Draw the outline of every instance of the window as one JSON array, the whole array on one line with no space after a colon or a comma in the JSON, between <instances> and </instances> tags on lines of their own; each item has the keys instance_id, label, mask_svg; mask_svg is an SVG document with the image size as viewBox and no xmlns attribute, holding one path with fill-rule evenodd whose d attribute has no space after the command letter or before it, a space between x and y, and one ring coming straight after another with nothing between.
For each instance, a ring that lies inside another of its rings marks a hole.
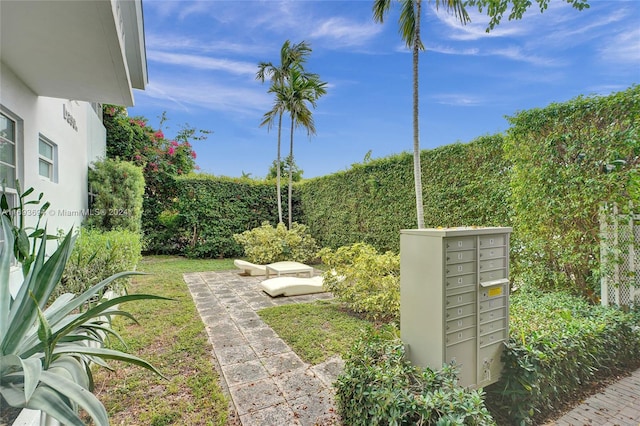
<instances>
[{"instance_id":1,"label":"window","mask_svg":"<svg viewBox=\"0 0 640 426\"><path fill-rule=\"evenodd\" d=\"M0 105L0 196L4 195L10 210L17 206L16 180L21 178L20 170L22 169L21 162L22 154L22 121L2 105ZM13 247L7 247L6 243L0 235L0 252L7 250L13 250ZM16 260L12 255L11 267L18 265Z\"/></svg>"},{"instance_id":2,"label":"window","mask_svg":"<svg viewBox=\"0 0 640 426\"><path fill-rule=\"evenodd\" d=\"M0 111L0 185L3 185L7 188L15 188L16 174L16 148L17 142L16 122Z\"/></svg>"},{"instance_id":3,"label":"window","mask_svg":"<svg viewBox=\"0 0 640 426\"><path fill-rule=\"evenodd\" d=\"M57 182L57 146L52 142L40 134L39 143L39 175L53 182Z\"/></svg>"}]
</instances>

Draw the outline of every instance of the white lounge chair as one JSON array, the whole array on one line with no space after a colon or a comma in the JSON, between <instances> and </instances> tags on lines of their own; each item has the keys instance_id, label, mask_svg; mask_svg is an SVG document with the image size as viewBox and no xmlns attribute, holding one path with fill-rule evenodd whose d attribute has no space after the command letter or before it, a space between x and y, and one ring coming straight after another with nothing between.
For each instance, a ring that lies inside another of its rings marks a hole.
<instances>
[{"instance_id":1,"label":"white lounge chair","mask_svg":"<svg viewBox=\"0 0 640 426\"><path fill-rule=\"evenodd\" d=\"M312 278L314 270L312 267L299 262L289 261L283 261L267 264L269 265L261 265L242 260L234 259L234 265L238 268L242 270L244 275L259 276L266 275L268 279L270 274L274 274L278 276L282 274L306 274Z\"/></svg>"},{"instance_id":2,"label":"white lounge chair","mask_svg":"<svg viewBox=\"0 0 640 426\"><path fill-rule=\"evenodd\" d=\"M300 277L281 277L271 278L263 281L259 284L260 288L272 297L281 296L292 296L324 292L326 291L323 287L323 276L315 276L310 278Z\"/></svg>"},{"instance_id":3,"label":"white lounge chair","mask_svg":"<svg viewBox=\"0 0 640 426\"><path fill-rule=\"evenodd\" d=\"M244 275L257 276L261 276L266 275L266 266L252 263L244 260L237 259L234 260L234 264L237 268L242 270Z\"/></svg>"}]
</instances>

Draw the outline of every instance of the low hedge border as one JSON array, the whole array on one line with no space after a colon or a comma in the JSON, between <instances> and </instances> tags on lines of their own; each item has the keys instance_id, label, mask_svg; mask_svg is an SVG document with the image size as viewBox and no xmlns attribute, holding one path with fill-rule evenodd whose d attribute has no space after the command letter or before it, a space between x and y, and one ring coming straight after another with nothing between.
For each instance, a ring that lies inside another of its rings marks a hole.
<instances>
[{"instance_id":1,"label":"low hedge border","mask_svg":"<svg viewBox=\"0 0 640 426\"><path fill-rule=\"evenodd\" d=\"M638 365L640 352L640 309L636 308L626 312L615 308L591 305L582 299L562 292L544 293L538 290L529 290L512 295L510 338L502 357L505 365L500 381L486 389L491 410L505 414L511 424L528 425L547 416L565 401L570 400L575 392L595 381Z\"/></svg>"},{"instance_id":2,"label":"low hedge border","mask_svg":"<svg viewBox=\"0 0 640 426\"><path fill-rule=\"evenodd\" d=\"M386 326L379 330L374 330L364 335L346 357L344 372L338 378L335 384L338 408L344 424L353 426L392 425L417 425L426 424L449 425L493 425L494 421L484 404L482 390L469 390L456 385L456 370L451 367L446 367L439 371L428 369L419 369L406 360L404 346L399 337L398 330L395 326Z\"/></svg>"}]
</instances>

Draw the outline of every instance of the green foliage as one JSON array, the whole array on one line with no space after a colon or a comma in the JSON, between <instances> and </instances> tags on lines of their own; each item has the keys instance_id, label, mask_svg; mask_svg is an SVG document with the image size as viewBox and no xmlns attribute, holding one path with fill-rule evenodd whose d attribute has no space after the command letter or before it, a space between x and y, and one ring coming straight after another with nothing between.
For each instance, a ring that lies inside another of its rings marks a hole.
<instances>
[{"instance_id":1,"label":"green foliage","mask_svg":"<svg viewBox=\"0 0 640 426\"><path fill-rule=\"evenodd\" d=\"M245 255L250 262L261 264L266 264L281 261L296 261L304 263L308 263L315 260L318 248L315 240L308 231L306 226L294 222L288 231L284 223L279 223L275 228L267 222L263 222L261 226L244 232L240 234L234 234L233 237L237 243L243 246Z\"/></svg>"},{"instance_id":2,"label":"green foliage","mask_svg":"<svg viewBox=\"0 0 640 426\"><path fill-rule=\"evenodd\" d=\"M472 7L476 6L481 13L485 10L490 19L486 32L489 32L497 26L501 21L505 13L511 4L511 9L508 16L508 20L521 19L526 11L534 3L530 0L465 0L464 7ZM581 10L589 8L588 0L564 0L578 10ZM537 2L541 13L547 8L550 0L534 0Z\"/></svg>"},{"instance_id":3,"label":"green foliage","mask_svg":"<svg viewBox=\"0 0 640 426\"><path fill-rule=\"evenodd\" d=\"M291 156L288 156L280 162L281 178L288 178L289 173L289 169L292 168L292 182L298 182L302 180L302 176L304 171L297 165ZM269 168L266 178L268 180L277 178L277 160L274 160L272 164Z\"/></svg>"},{"instance_id":4,"label":"green foliage","mask_svg":"<svg viewBox=\"0 0 640 426\"><path fill-rule=\"evenodd\" d=\"M605 97L580 97L568 102L522 112L510 118L512 126L509 130L505 148L507 157L512 163L510 203L514 213L514 247L518 248L518 256L513 259L513 272L523 281L540 288L563 288L587 294L597 287L600 249L598 211L601 205L606 202L626 206L632 199L640 161L640 86L634 86L628 90Z\"/></svg>"},{"instance_id":5,"label":"green foliage","mask_svg":"<svg viewBox=\"0 0 640 426\"><path fill-rule=\"evenodd\" d=\"M121 271L128 270L135 270L138 262L141 258L141 252L142 246L140 233L123 230L105 232L93 229L81 229L65 268L61 283L54 292L54 296L58 296L64 293L80 293L97 283ZM111 282L109 288L119 294L124 290L127 282L126 278Z\"/></svg>"},{"instance_id":6,"label":"green foliage","mask_svg":"<svg viewBox=\"0 0 640 426\"><path fill-rule=\"evenodd\" d=\"M139 233L141 229L142 207L145 183L141 167L137 166L130 162L110 159L105 159L94 164L89 170L89 184L96 196L86 223L86 226L106 231L121 229Z\"/></svg>"},{"instance_id":7,"label":"green foliage","mask_svg":"<svg viewBox=\"0 0 640 426\"><path fill-rule=\"evenodd\" d=\"M493 421L483 402L484 393L480 390L467 390L456 385L456 372L451 366L445 366L440 372L429 369L422 370L414 366L406 359L404 346L398 335L398 330L392 327L386 327L379 331L372 331L361 339L347 356L344 370L335 383L338 408L344 424L356 426L437 424L438 425L494 425Z\"/></svg>"},{"instance_id":8,"label":"green foliage","mask_svg":"<svg viewBox=\"0 0 640 426\"><path fill-rule=\"evenodd\" d=\"M13 235L12 251L15 258L22 266L22 272L25 277L28 273L32 264L36 258L37 241L41 238L50 239L57 239L57 236L47 235L45 228L40 228L40 221L50 206L50 202L44 202L38 211L37 221L35 227L27 227L25 221L25 215L26 207L31 205L36 206L40 204L44 194L40 193L36 199L27 199L35 189L31 187L22 193L19 181L15 182L18 194L18 206L10 208L4 186L0 200L0 216L6 217L12 225L10 229Z\"/></svg>"},{"instance_id":9,"label":"green foliage","mask_svg":"<svg viewBox=\"0 0 640 426\"><path fill-rule=\"evenodd\" d=\"M202 174L180 177L176 182L178 194L176 208L180 216L179 246L181 251L189 257L237 257L242 255L244 249L234 240L233 235L259 226L264 221L277 222L276 191L275 184L238 178L218 177Z\"/></svg>"},{"instance_id":10,"label":"green foliage","mask_svg":"<svg viewBox=\"0 0 640 426\"><path fill-rule=\"evenodd\" d=\"M204 140L211 131L197 130L188 126L182 128L174 140L167 139L161 130L156 130L149 126L143 117L128 117L125 108L111 105L104 105L103 110L104 124L107 130L107 158L117 158L133 162L137 165L143 166L147 184L154 181L152 173L161 174L177 175L188 174L196 168L195 161L196 155L191 146L191 140ZM163 122L167 119L163 117Z\"/></svg>"},{"instance_id":11,"label":"green foliage","mask_svg":"<svg viewBox=\"0 0 640 426\"><path fill-rule=\"evenodd\" d=\"M121 273L105 279L79 295L64 294L55 300L51 297L59 283L72 248L74 239L70 231L56 249L45 261L47 235L41 233L34 242L38 250L15 297L10 294L10 265L13 254L7 247L13 247L15 230L6 214L1 214L0 219L0 239L6 243L0 247L0 395L10 406L44 411L65 425L85 425L77 413L80 408L87 412L96 425L109 425L106 409L92 393L93 379L90 363L108 367L105 360L117 360L147 368L160 374L152 365L139 358L121 351L106 349L102 347L106 337L120 339L119 335L111 329L105 315L132 317L126 312L112 308L128 301L159 298L151 295L128 295L98 302L82 313L77 310L94 298L114 280L125 276L130 273Z\"/></svg>"},{"instance_id":12,"label":"green foliage","mask_svg":"<svg viewBox=\"0 0 640 426\"><path fill-rule=\"evenodd\" d=\"M335 248L357 242L365 242L382 251L399 251L399 230L415 228L415 200L411 154L404 154L373 160L364 164L354 164L350 170L301 182L300 189L303 218L322 246ZM499 135L481 137L467 144L458 143L422 152L422 158L425 225L429 227L474 225L483 226L507 226L511 223L508 203L509 187L508 175L509 163L504 159L502 150L503 138Z\"/></svg>"},{"instance_id":13,"label":"green foliage","mask_svg":"<svg viewBox=\"0 0 640 426\"><path fill-rule=\"evenodd\" d=\"M142 227L145 240L145 249L154 252L180 252L180 237L175 237L176 229L159 223L158 218L164 211L176 211L177 191L175 177L187 174L198 168L195 163L196 154L190 142L206 139L210 131L204 130L197 130L187 125L180 130L174 140L167 139L161 130L156 130L147 125L146 119L139 117L129 118L124 108L106 104L103 108L104 124L107 130L107 157L112 158L119 158L143 167L145 186L143 205ZM167 119L163 113L161 124Z\"/></svg>"},{"instance_id":14,"label":"green foliage","mask_svg":"<svg viewBox=\"0 0 640 426\"><path fill-rule=\"evenodd\" d=\"M350 246L341 247L334 251L327 248L321 250L319 254L325 264L331 269L324 274L324 286L353 311L366 314L370 319L398 319L400 309L400 257L390 251L380 255L375 248L365 243L357 243Z\"/></svg>"},{"instance_id":15,"label":"green foliage","mask_svg":"<svg viewBox=\"0 0 640 426\"><path fill-rule=\"evenodd\" d=\"M500 381L487 389L489 399L493 408L507 414L512 424L531 424L558 408L578 390L599 378L613 374L626 367L637 365L640 348L640 311L626 313L614 308L589 305L584 299L559 292L549 293L529 289L511 296L510 319L510 339L503 354L504 369Z\"/></svg>"}]
</instances>

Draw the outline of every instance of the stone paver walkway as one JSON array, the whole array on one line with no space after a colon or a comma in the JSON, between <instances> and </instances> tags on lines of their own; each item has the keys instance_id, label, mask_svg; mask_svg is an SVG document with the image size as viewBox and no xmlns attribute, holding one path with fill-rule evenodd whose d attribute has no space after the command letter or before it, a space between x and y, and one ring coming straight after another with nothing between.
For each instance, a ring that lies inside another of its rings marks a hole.
<instances>
[{"instance_id":1,"label":"stone paver walkway","mask_svg":"<svg viewBox=\"0 0 640 426\"><path fill-rule=\"evenodd\" d=\"M315 366L303 362L279 336L257 315L256 311L266 307L331 298L331 294L325 293L292 297L272 298L259 290L258 283L265 277L251 277L239 276L237 271L189 273L184 276L206 328L220 369L237 414L242 424L247 426L266 425L297 425L306 426L339 424L337 415L334 411L334 392L331 385L343 367L343 363L339 357Z\"/></svg>"},{"instance_id":2,"label":"stone paver walkway","mask_svg":"<svg viewBox=\"0 0 640 426\"><path fill-rule=\"evenodd\" d=\"M332 298L331 294L325 293L292 297L271 298L259 289L258 284L264 277L239 276L237 271L187 273L184 277L207 330L221 374L237 414L243 426L307 426L340 424L335 408L332 384L344 365L338 357L315 366L304 363L279 336L257 315L256 311L266 307ZM547 426L640 426L640 368L632 374L607 387Z\"/></svg>"},{"instance_id":3,"label":"stone paver walkway","mask_svg":"<svg viewBox=\"0 0 640 426\"><path fill-rule=\"evenodd\" d=\"M630 375L612 384L599 393L587 398L583 403L567 413L554 422L548 424L547 426L582 426L586 425L605 426L640 426L640 368Z\"/></svg>"}]
</instances>

